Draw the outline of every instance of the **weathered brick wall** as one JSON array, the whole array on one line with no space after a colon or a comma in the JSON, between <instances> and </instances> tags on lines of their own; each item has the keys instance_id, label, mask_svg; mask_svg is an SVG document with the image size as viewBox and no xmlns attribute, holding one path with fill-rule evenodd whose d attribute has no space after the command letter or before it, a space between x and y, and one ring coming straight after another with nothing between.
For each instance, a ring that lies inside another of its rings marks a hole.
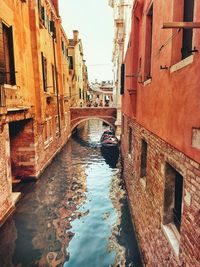
<instances>
[{"instance_id":1,"label":"weathered brick wall","mask_svg":"<svg viewBox=\"0 0 200 267\"><path fill-rule=\"evenodd\" d=\"M199 209L200 201L200 165L180 152L136 123L136 122L125 117L124 124L124 133L122 136L122 149L124 168L124 173L130 204L132 215L139 241L145 265L150 267L181 266L195 267L199 266L200 258L200 242L199 238L200 228L199 218L200 213ZM165 175L165 168L166 162L175 168L184 178L183 199L183 207L181 220L180 245L179 255L176 256L168 240L163 231L163 215L164 197ZM144 138L148 144L146 186L144 184L142 178L140 178L140 169L141 139ZM132 127L133 137L133 142L132 153L128 155L128 126Z\"/></svg>"},{"instance_id":2,"label":"weathered brick wall","mask_svg":"<svg viewBox=\"0 0 200 267\"><path fill-rule=\"evenodd\" d=\"M21 121L17 121L10 123L10 140L11 156L11 160L12 176L16 177L25 178L30 177L35 175L35 163L36 165L35 156L35 144L34 135L33 124L33 120L25 120Z\"/></svg>"},{"instance_id":3,"label":"weathered brick wall","mask_svg":"<svg viewBox=\"0 0 200 267\"><path fill-rule=\"evenodd\" d=\"M36 166L35 164L36 170L36 177L39 178L39 176L43 171L51 162L53 158L62 148L65 144L69 138L71 131L69 124L66 124L65 127L62 125L60 135L56 131L55 116L52 116L52 130L53 128L52 135L52 139L46 146L44 143L44 138L43 133L44 129L44 125L40 125L35 122L36 132L36 137L35 135L36 141L35 140L36 154Z\"/></svg>"},{"instance_id":4,"label":"weathered brick wall","mask_svg":"<svg viewBox=\"0 0 200 267\"><path fill-rule=\"evenodd\" d=\"M10 154L9 139L9 135L8 126L6 123L3 127L1 124L0 131L0 171L1 169L0 176L0 225L4 222L5 218L6 218L13 208L12 202L11 199L11 177L9 176L10 172L9 168L10 164Z\"/></svg>"}]
</instances>

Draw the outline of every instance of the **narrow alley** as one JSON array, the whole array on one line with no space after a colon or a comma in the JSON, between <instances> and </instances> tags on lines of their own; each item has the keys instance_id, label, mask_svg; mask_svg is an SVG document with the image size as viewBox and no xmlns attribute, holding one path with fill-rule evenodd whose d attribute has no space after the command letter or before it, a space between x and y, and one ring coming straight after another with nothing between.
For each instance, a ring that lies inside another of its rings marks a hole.
<instances>
[{"instance_id":1,"label":"narrow alley","mask_svg":"<svg viewBox=\"0 0 200 267\"><path fill-rule=\"evenodd\" d=\"M14 189L22 191L22 199L18 204L16 213L5 223L0 232L0 267L19 266L23 267L32 266L58 266L83 267L134 266L138 267L142 266L127 204L125 188L121 176L120 159L118 162L119 151L105 159L102 155L99 142L101 134L105 128L100 121L91 120L73 136L47 168L39 180L28 186L25 182L19 185Z\"/></svg>"}]
</instances>

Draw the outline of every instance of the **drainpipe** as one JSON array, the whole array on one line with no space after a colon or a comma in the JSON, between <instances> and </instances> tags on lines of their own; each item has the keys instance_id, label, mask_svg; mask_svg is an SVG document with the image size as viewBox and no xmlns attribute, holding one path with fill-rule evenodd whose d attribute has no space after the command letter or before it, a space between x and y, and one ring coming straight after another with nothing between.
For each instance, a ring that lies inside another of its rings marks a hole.
<instances>
[{"instance_id":1,"label":"drainpipe","mask_svg":"<svg viewBox=\"0 0 200 267\"><path fill-rule=\"evenodd\" d=\"M61 129L60 114L59 96L58 84L57 69L56 59L55 48L55 34L53 31L52 38L53 47L54 61L55 70L56 78L55 76L56 80L55 78L56 84L56 94L57 106L58 120L59 134L59 138L61 135Z\"/></svg>"}]
</instances>

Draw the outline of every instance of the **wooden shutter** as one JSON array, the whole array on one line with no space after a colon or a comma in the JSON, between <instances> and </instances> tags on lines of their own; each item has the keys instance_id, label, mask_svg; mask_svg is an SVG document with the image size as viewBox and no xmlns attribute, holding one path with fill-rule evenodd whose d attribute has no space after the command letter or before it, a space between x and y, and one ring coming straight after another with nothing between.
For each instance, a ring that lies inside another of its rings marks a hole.
<instances>
[{"instance_id":1,"label":"wooden shutter","mask_svg":"<svg viewBox=\"0 0 200 267\"><path fill-rule=\"evenodd\" d=\"M15 85L16 84L15 71L14 55L13 37L13 31L12 27L9 27L8 30L8 34L9 46L9 50L10 66L10 81L11 85Z\"/></svg>"},{"instance_id":2,"label":"wooden shutter","mask_svg":"<svg viewBox=\"0 0 200 267\"><path fill-rule=\"evenodd\" d=\"M47 91L47 61L45 57L44 58L43 53L41 53L42 67L43 81L43 87L44 91Z\"/></svg>"},{"instance_id":3,"label":"wooden shutter","mask_svg":"<svg viewBox=\"0 0 200 267\"><path fill-rule=\"evenodd\" d=\"M192 45L193 33L193 29L183 29L183 33L182 50L182 59L183 59L191 55L192 54L191 49L192 51ZM184 22L191 22L193 21L194 11L194 0L184 0Z\"/></svg>"},{"instance_id":4,"label":"wooden shutter","mask_svg":"<svg viewBox=\"0 0 200 267\"><path fill-rule=\"evenodd\" d=\"M124 93L124 82L125 68L125 64L122 64L121 67L121 79L120 90L120 94L123 95Z\"/></svg>"},{"instance_id":5,"label":"wooden shutter","mask_svg":"<svg viewBox=\"0 0 200 267\"><path fill-rule=\"evenodd\" d=\"M4 52L3 34L3 27L1 19L0 20L0 84L4 84L5 82L5 67Z\"/></svg>"},{"instance_id":6,"label":"wooden shutter","mask_svg":"<svg viewBox=\"0 0 200 267\"><path fill-rule=\"evenodd\" d=\"M52 32L53 36L52 35L53 39L56 39L56 31L55 24L53 20L51 20L50 23L50 31Z\"/></svg>"}]
</instances>

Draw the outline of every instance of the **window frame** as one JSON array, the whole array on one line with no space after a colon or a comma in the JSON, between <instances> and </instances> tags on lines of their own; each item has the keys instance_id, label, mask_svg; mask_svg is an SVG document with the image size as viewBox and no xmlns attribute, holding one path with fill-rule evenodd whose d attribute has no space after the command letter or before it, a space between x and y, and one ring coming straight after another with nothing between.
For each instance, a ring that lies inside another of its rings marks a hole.
<instances>
[{"instance_id":1,"label":"window frame","mask_svg":"<svg viewBox=\"0 0 200 267\"><path fill-rule=\"evenodd\" d=\"M16 80L15 61L14 52L13 33L13 26L10 26L5 23L0 19L0 71L1 75L0 80L0 84L8 84L13 86L16 85Z\"/></svg>"},{"instance_id":2,"label":"window frame","mask_svg":"<svg viewBox=\"0 0 200 267\"><path fill-rule=\"evenodd\" d=\"M154 11L154 7L153 2L152 2L146 14L146 18L145 41L145 49L144 68L144 81L147 81L152 78L152 62L153 56L152 58L153 48L153 29Z\"/></svg>"},{"instance_id":3,"label":"window frame","mask_svg":"<svg viewBox=\"0 0 200 267\"><path fill-rule=\"evenodd\" d=\"M47 84L47 59L44 55L42 51L41 53L42 69L43 84L43 88L44 92L47 92L48 91Z\"/></svg>"},{"instance_id":4,"label":"window frame","mask_svg":"<svg viewBox=\"0 0 200 267\"><path fill-rule=\"evenodd\" d=\"M145 179L145 178L147 175L147 160L148 148L148 144L147 142L143 137L141 141L141 146L140 161L140 178ZM143 161L144 159L144 163Z\"/></svg>"}]
</instances>

